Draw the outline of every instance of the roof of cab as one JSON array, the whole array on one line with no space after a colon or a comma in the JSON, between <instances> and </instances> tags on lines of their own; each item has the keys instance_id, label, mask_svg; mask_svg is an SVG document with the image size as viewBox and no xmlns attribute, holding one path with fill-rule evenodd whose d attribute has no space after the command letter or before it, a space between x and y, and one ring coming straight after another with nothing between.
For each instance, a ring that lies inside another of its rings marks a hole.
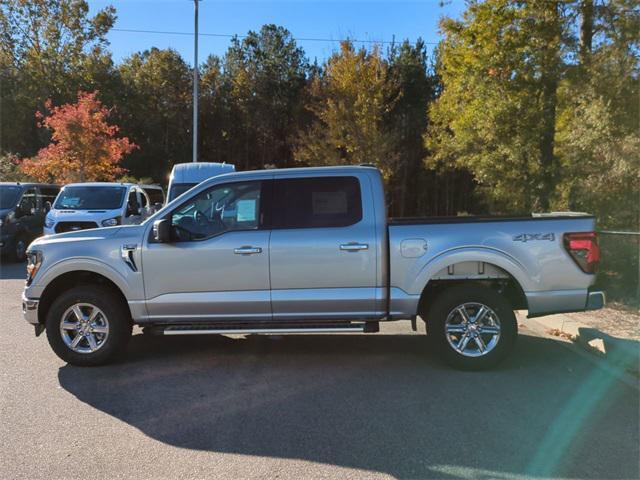
<instances>
[{"instance_id":1,"label":"roof of cab","mask_svg":"<svg viewBox=\"0 0 640 480\"><path fill-rule=\"evenodd\" d=\"M379 174L379 169L374 166L368 165L347 165L343 166L300 167L291 168L273 169L251 170L246 171L225 173L211 178L206 181L201 182L201 186L207 186L225 179L233 179L256 180L272 178L322 176L351 175L365 171L373 171Z\"/></svg>"},{"instance_id":2,"label":"roof of cab","mask_svg":"<svg viewBox=\"0 0 640 480\"><path fill-rule=\"evenodd\" d=\"M120 186L125 187L136 186L137 184L132 183L110 182L80 182L78 183L71 183L67 184L62 188L71 187L95 187L116 186Z\"/></svg>"},{"instance_id":3,"label":"roof of cab","mask_svg":"<svg viewBox=\"0 0 640 480\"><path fill-rule=\"evenodd\" d=\"M301 174L307 176L320 175L343 174L362 172L364 170L372 170L379 171L375 166L367 165L343 165L339 166L302 167L272 169L252 170L228 173L220 176L228 177L259 176L261 177L270 176L278 177L283 176L288 176L292 174Z\"/></svg>"}]
</instances>

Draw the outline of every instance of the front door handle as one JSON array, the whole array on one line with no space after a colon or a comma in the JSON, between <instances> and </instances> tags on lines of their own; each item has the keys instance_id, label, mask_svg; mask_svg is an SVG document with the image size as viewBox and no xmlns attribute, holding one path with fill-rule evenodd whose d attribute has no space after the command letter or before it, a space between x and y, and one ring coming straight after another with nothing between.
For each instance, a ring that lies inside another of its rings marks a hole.
<instances>
[{"instance_id":1,"label":"front door handle","mask_svg":"<svg viewBox=\"0 0 640 480\"><path fill-rule=\"evenodd\" d=\"M258 247L246 246L242 246L242 247L234 249L234 253L237 254L242 255L246 255L257 254L262 252L262 248Z\"/></svg>"},{"instance_id":2,"label":"front door handle","mask_svg":"<svg viewBox=\"0 0 640 480\"><path fill-rule=\"evenodd\" d=\"M354 251L367 250L369 246L367 245L369 244L353 243L348 243L346 244L341 244L340 246L340 250L347 251Z\"/></svg>"}]
</instances>

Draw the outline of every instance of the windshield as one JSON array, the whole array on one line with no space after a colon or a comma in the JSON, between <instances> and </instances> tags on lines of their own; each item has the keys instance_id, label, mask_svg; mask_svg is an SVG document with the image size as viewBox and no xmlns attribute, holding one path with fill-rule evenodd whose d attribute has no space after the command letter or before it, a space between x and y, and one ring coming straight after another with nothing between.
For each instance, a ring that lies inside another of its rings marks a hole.
<instances>
[{"instance_id":1,"label":"windshield","mask_svg":"<svg viewBox=\"0 0 640 480\"><path fill-rule=\"evenodd\" d=\"M17 204L18 198L21 188L16 186L0 186L0 209L7 209L14 208Z\"/></svg>"},{"instance_id":2,"label":"windshield","mask_svg":"<svg viewBox=\"0 0 640 480\"><path fill-rule=\"evenodd\" d=\"M176 184L172 185L169 194L169 201L173 200L190 189L197 185L197 183L182 183L180 184Z\"/></svg>"},{"instance_id":3,"label":"windshield","mask_svg":"<svg viewBox=\"0 0 640 480\"><path fill-rule=\"evenodd\" d=\"M57 199L54 206L55 209L79 209L83 210L100 209L116 209L122 206L127 187L113 186L75 186L73 187L66 187L62 190Z\"/></svg>"}]
</instances>

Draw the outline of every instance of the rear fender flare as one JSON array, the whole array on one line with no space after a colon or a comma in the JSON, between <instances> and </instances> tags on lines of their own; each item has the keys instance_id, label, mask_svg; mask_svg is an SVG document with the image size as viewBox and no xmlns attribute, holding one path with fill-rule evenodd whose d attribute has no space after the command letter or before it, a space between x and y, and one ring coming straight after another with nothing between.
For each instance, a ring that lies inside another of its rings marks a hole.
<instances>
[{"instance_id":1,"label":"rear fender flare","mask_svg":"<svg viewBox=\"0 0 640 480\"><path fill-rule=\"evenodd\" d=\"M504 270L514 278L524 292L535 289L533 283L524 267L514 258L499 250L483 247L466 247L447 251L429 260L422 268L411 285L408 293L416 295L421 294L431 280L433 276L441 270L461 262L482 262L494 265Z\"/></svg>"}]
</instances>

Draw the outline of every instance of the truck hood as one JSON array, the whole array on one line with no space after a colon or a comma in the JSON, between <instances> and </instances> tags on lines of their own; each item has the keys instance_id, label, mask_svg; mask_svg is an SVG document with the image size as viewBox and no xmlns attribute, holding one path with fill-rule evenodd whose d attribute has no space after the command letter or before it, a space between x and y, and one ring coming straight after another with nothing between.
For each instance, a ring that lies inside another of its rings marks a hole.
<instances>
[{"instance_id":1,"label":"truck hood","mask_svg":"<svg viewBox=\"0 0 640 480\"><path fill-rule=\"evenodd\" d=\"M44 236L37 239L31 244L29 248L46 247L44 246L64 243L87 242L93 242L108 239L117 236L127 239L140 237L144 229L143 225L129 225L127 226L121 226L107 227L69 232Z\"/></svg>"},{"instance_id":2,"label":"truck hood","mask_svg":"<svg viewBox=\"0 0 640 480\"><path fill-rule=\"evenodd\" d=\"M122 212L120 208L116 209L111 209L107 210L103 209L85 210L61 209L53 209L46 215L57 223L61 221L68 222L75 222L92 221L100 225L102 221L108 219L120 216Z\"/></svg>"}]
</instances>

